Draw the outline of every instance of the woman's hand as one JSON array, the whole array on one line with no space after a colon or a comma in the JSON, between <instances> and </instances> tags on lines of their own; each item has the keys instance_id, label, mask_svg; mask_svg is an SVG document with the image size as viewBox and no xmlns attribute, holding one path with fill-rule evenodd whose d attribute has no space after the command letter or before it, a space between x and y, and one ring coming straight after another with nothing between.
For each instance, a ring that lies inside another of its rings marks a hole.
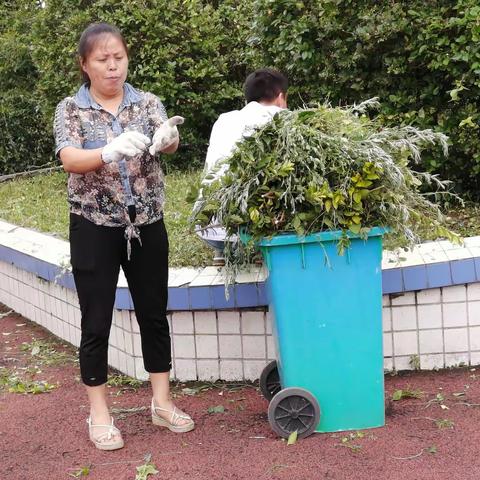
<instances>
[{"instance_id":1,"label":"woman's hand","mask_svg":"<svg viewBox=\"0 0 480 480\"><path fill-rule=\"evenodd\" d=\"M103 148L101 156L104 163L109 163L114 161L118 161L125 157L132 157L137 155L144 151L151 143L150 139L146 136L136 131L127 131L114 138L112 141Z\"/></svg>"},{"instance_id":2,"label":"woman's hand","mask_svg":"<svg viewBox=\"0 0 480 480\"><path fill-rule=\"evenodd\" d=\"M152 155L156 155L157 153L166 149L179 140L179 135L178 131L177 126L184 123L184 118L180 116L174 116L162 124L156 131L153 137L149 152Z\"/></svg>"}]
</instances>

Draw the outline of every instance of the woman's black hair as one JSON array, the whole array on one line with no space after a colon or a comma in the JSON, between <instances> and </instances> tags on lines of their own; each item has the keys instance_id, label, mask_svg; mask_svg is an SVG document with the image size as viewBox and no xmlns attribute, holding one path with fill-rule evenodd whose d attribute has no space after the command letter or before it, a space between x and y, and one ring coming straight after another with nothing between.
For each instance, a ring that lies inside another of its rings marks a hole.
<instances>
[{"instance_id":1,"label":"woman's black hair","mask_svg":"<svg viewBox=\"0 0 480 480\"><path fill-rule=\"evenodd\" d=\"M85 61L93 50L99 38L104 35L112 35L121 41L128 56L128 48L125 40L119 29L116 27L107 23L92 23L82 32L78 46L78 55L80 59L80 62ZM81 73L83 82L90 84L90 80L88 74L85 72L80 64Z\"/></svg>"}]
</instances>

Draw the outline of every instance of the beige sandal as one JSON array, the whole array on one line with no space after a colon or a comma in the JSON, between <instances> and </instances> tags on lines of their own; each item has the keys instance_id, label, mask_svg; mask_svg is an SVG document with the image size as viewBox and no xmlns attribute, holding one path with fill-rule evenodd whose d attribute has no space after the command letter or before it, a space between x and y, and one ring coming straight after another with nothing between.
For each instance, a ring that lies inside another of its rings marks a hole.
<instances>
[{"instance_id":1,"label":"beige sandal","mask_svg":"<svg viewBox=\"0 0 480 480\"><path fill-rule=\"evenodd\" d=\"M110 425L96 424L92 424L91 417L87 418L87 422L89 429L89 435L90 439L95 445L97 449L104 450L114 450L118 449L123 448L124 442L121 436L121 432L118 428L114 426L114 421L112 416ZM92 430L97 427L107 428L107 431L95 437ZM116 435L120 437L116 439L112 437Z\"/></svg>"},{"instance_id":2,"label":"beige sandal","mask_svg":"<svg viewBox=\"0 0 480 480\"><path fill-rule=\"evenodd\" d=\"M167 427L171 431L177 433L184 433L193 430L195 425L194 422L190 416L175 407L174 407L173 411L155 406L154 404L154 400L152 397L151 411L153 424L159 426L163 427ZM157 414L157 411L167 412L171 414L170 421L164 418ZM179 420L187 420L187 422L183 424L179 424Z\"/></svg>"}]
</instances>

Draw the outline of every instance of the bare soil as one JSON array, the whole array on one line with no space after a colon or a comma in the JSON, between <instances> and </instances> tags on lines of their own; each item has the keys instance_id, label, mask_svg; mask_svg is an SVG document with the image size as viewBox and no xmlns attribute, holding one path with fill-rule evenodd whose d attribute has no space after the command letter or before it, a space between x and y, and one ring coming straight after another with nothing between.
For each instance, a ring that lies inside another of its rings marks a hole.
<instances>
[{"instance_id":1,"label":"bare soil","mask_svg":"<svg viewBox=\"0 0 480 480\"><path fill-rule=\"evenodd\" d=\"M135 390L127 387L110 387L112 408L121 409L114 414L125 439L125 448L114 452L100 452L89 442L85 420L88 414L85 394L78 377L78 364L70 359L53 365L44 365L22 345L36 339L55 343L55 350L75 355L75 351L45 330L15 313L0 307L0 365L4 375L15 374L27 379L46 381L56 387L48 393L34 394L9 393L7 385L0 385L0 480L50 480L80 478L91 480L135 480L138 468L150 459L159 472L147 479L242 479L417 480L479 480L480 474L480 369L467 368L430 372L410 372L386 376L387 421L385 427L359 432L342 432L334 434L316 434L290 445L272 432L267 419L267 402L254 384L174 384L173 390L178 405L192 415L196 422L196 429L186 434L175 434L151 425L149 413L150 392L147 383ZM399 389L421 392L421 398L404 398L392 402L391 396ZM209 414L209 408L224 406L224 412ZM83 467L88 467L86 476L79 476ZM35 374L35 364L41 371Z\"/></svg>"}]
</instances>

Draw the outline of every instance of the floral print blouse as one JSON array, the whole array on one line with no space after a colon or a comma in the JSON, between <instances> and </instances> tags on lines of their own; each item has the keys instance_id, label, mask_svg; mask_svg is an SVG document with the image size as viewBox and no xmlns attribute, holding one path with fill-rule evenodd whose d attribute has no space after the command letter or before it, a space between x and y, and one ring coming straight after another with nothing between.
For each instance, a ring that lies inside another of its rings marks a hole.
<instances>
[{"instance_id":1,"label":"floral print blouse","mask_svg":"<svg viewBox=\"0 0 480 480\"><path fill-rule=\"evenodd\" d=\"M150 155L148 149L135 157L105 164L97 170L82 174L70 173L68 180L68 198L71 212L77 214L98 225L109 226L124 226L130 224L128 205L135 205L136 215L134 226L152 223L162 218L164 201L164 183L163 172L157 159ZM56 145L56 155L67 146L88 149L100 148L125 131L138 131L152 138L155 131L168 117L161 101L153 94L137 90L125 82L123 99L116 116L105 110L91 97L88 87L84 84L74 96L66 98L58 104L55 115L54 130Z\"/></svg>"}]
</instances>

